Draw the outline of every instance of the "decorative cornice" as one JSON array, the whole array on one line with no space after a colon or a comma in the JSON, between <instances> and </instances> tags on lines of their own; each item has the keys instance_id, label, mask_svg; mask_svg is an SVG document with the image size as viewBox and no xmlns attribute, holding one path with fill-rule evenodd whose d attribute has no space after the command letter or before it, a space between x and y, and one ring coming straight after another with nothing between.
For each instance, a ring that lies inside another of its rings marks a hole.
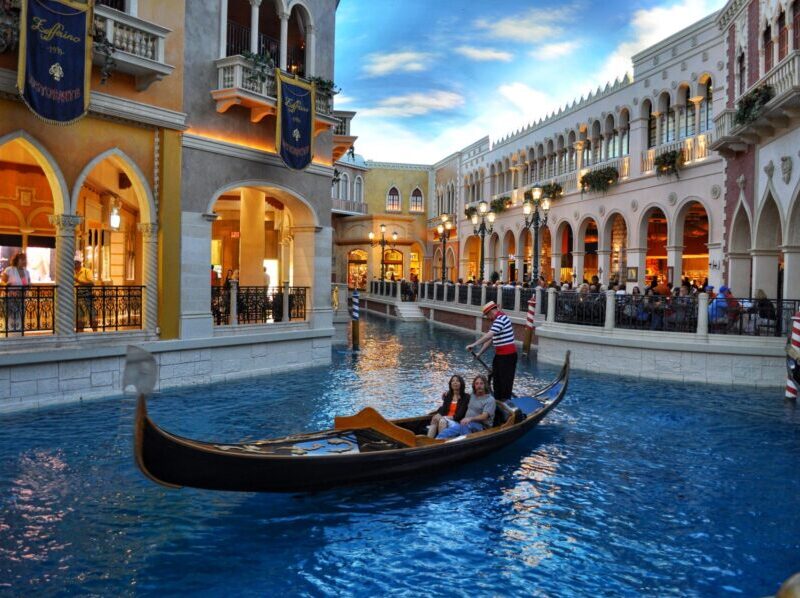
<instances>
[{"instance_id":1,"label":"decorative cornice","mask_svg":"<svg viewBox=\"0 0 800 598\"><path fill-rule=\"evenodd\" d=\"M92 91L89 109L89 114L120 119L137 124L185 131L187 114L143 103L96 91ZM0 91L17 98L16 81L16 71L0 68Z\"/></svg>"},{"instance_id":2,"label":"decorative cornice","mask_svg":"<svg viewBox=\"0 0 800 598\"><path fill-rule=\"evenodd\" d=\"M429 165L397 163L391 162L378 162L367 160L366 163L370 169L385 169L402 170L425 171L430 171L433 167Z\"/></svg>"},{"instance_id":3,"label":"decorative cornice","mask_svg":"<svg viewBox=\"0 0 800 598\"><path fill-rule=\"evenodd\" d=\"M747 5L750 0L730 0L726 6L718 13L717 22L718 26L721 31L724 31L733 19L735 19L739 12Z\"/></svg>"},{"instance_id":4,"label":"decorative cornice","mask_svg":"<svg viewBox=\"0 0 800 598\"><path fill-rule=\"evenodd\" d=\"M182 137L182 146L187 149L192 149L261 163L282 168L286 168L279 156L265 151L249 148L215 139L184 133ZM333 177L333 167L316 164L312 164L303 172L328 177Z\"/></svg>"}]
</instances>

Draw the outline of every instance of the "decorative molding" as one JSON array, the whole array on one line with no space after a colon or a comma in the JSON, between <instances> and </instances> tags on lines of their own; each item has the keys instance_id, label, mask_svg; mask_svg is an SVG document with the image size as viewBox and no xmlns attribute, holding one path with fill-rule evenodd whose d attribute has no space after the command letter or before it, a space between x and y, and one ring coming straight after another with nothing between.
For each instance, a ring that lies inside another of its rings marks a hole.
<instances>
[{"instance_id":1,"label":"decorative molding","mask_svg":"<svg viewBox=\"0 0 800 598\"><path fill-rule=\"evenodd\" d=\"M767 175L769 179L772 179L774 172L775 168L774 164L772 160L771 160L764 166L763 170Z\"/></svg>"},{"instance_id":2,"label":"decorative molding","mask_svg":"<svg viewBox=\"0 0 800 598\"><path fill-rule=\"evenodd\" d=\"M601 205L598 209L599 214L601 217L605 215L606 210L605 206Z\"/></svg>"},{"instance_id":3,"label":"decorative molding","mask_svg":"<svg viewBox=\"0 0 800 598\"><path fill-rule=\"evenodd\" d=\"M722 194L722 190L720 186L718 185L712 185L710 192L710 195L712 199L716 200L720 198Z\"/></svg>"},{"instance_id":4,"label":"decorative molding","mask_svg":"<svg viewBox=\"0 0 800 598\"><path fill-rule=\"evenodd\" d=\"M137 230L142 234L143 240L148 241L153 241L157 240L158 224L154 222L149 223L141 223L137 224Z\"/></svg>"},{"instance_id":5,"label":"decorative molding","mask_svg":"<svg viewBox=\"0 0 800 598\"><path fill-rule=\"evenodd\" d=\"M574 219L577 221L579 220L580 216L580 212L577 210L575 210L573 214Z\"/></svg>"},{"instance_id":6,"label":"decorative molding","mask_svg":"<svg viewBox=\"0 0 800 598\"><path fill-rule=\"evenodd\" d=\"M631 208L634 212L638 211L639 204L637 200L635 199L631 201Z\"/></svg>"},{"instance_id":7,"label":"decorative molding","mask_svg":"<svg viewBox=\"0 0 800 598\"><path fill-rule=\"evenodd\" d=\"M55 215L49 215L48 219L51 225L55 227L59 236L70 235L74 236L74 229L83 221L83 217L75 215L63 214L57 214Z\"/></svg>"},{"instance_id":8,"label":"decorative molding","mask_svg":"<svg viewBox=\"0 0 800 598\"><path fill-rule=\"evenodd\" d=\"M782 156L781 159L781 167L782 179L784 183L788 185L791 179L793 163L791 156Z\"/></svg>"},{"instance_id":9,"label":"decorative molding","mask_svg":"<svg viewBox=\"0 0 800 598\"><path fill-rule=\"evenodd\" d=\"M672 206L676 205L678 197L676 192L672 192L668 194L668 196L667 201L670 206Z\"/></svg>"},{"instance_id":10,"label":"decorative molding","mask_svg":"<svg viewBox=\"0 0 800 598\"><path fill-rule=\"evenodd\" d=\"M739 185L740 191L744 191L744 189L746 182L746 176L742 173L736 180L738 187Z\"/></svg>"}]
</instances>

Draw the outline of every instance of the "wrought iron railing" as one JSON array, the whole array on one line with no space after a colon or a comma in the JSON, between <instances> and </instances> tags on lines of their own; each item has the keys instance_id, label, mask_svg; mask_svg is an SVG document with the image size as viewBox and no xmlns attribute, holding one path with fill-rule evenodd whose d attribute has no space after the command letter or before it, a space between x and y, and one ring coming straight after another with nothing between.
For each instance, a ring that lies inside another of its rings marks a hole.
<instances>
[{"instance_id":1,"label":"wrought iron railing","mask_svg":"<svg viewBox=\"0 0 800 598\"><path fill-rule=\"evenodd\" d=\"M603 326L605 322L605 306L606 298L604 294L592 293L562 292L557 295L555 317L555 322L595 326Z\"/></svg>"},{"instance_id":2,"label":"wrought iron railing","mask_svg":"<svg viewBox=\"0 0 800 598\"><path fill-rule=\"evenodd\" d=\"M32 333L54 333L55 321L55 286L0 286L0 334L7 337L18 334L22 336Z\"/></svg>"},{"instance_id":3,"label":"wrought iron railing","mask_svg":"<svg viewBox=\"0 0 800 598\"><path fill-rule=\"evenodd\" d=\"M513 310L515 306L516 290L513 286L512 288L502 288L500 293L501 297L501 301L500 306L503 310Z\"/></svg>"},{"instance_id":4,"label":"wrought iron railing","mask_svg":"<svg viewBox=\"0 0 800 598\"><path fill-rule=\"evenodd\" d=\"M727 299L723 297L718 297L709 301L708 312L708 333L715 334L782 337L790 333L791 329L792 317L800 308L800 300L788 300L745 298Z\"/></svg>"},{"instance_id":5,"label":"wrought iron railing","mask_svg":"<svg viewBox=\"0 0 800 598\"><path fill-rule=\"evenodd\" d=\"M615 327L624 329L651 330L692 333L697 332L698 318L698 302L696 297L675 297L628 295L616 295L615 300Z\"/></svg>"},{"instance_id":6,"label":"wrought iron railing","mask_svg":"<svg viewBox=\"0 0 800 598\"><path fill-rule=\"evenodd\" d=\"M218 326L230 324L230 291L226 286L211 286L211 311L214 324Z\"/></svg>"},{"instance_id":7,"label":"wrought iron railing","mask_svg":"<svg viewBox=\"0 0 800 598\"><path fill-rule=\"evenodd\" d=\"M486 286L486 296L485 298L486 302L492 301L497 302L499 294L498 291L498 287L494 286Z\"/></svg>"},{"instance_id":8,"label":"wrought iron railing","mask_svg":"<svg viewBox=\"0 0 800 598\"><path fill-rule=\"evenodd\" d=\"M528 308L528 301L536 296L534 287L522 287L520 290L520 310L527 312Z\"/></svg>"},{"instance_id":9,"label":"wrought iron railing","mask_svg":"<svg viewBox=\"0 0 800 598\"><path fill-rule=\"evenodd\" d=\"M96 332L113 330L142 329L142 321L143 297L145 286L108 286L88 285L75 287L76 311L76 332L86 332L87 328Z\"/></svg>"},{"instance_id":10,"label":"wrought iron railing","mask_svg":"<svg viewBox=\"0 0 800 598\"><path fill-rule=\"evenodd\" d=\"M280 293L280 288L254 287L242 286L237 289L236 297L237 313L237 320L239 324L259 324L275 321L273 309L275 302L275 296Z\"/></svg>"},{"instance_id":11,"label":"wrought iron railing","mask_svg":"<svg viewBox=\"0 0 800 598\"><path fill-rule=\"evenodd\" d=\"M469 290L467 286L462 284L458 289L458 304L467 304Z\"/></svg>"},{"instance_id":12,"label":"wrought iron railing","mask_svg":"<svg viewBox=\"0 0 800 598\"><path fill-rule=\"evenodd\" d=\"M439 284L435 284L435 300L438 301L444 301L445 293L444 285Z\"/></svg>"},{"instance_id":13,"label":"wrought iron railing","mask_svg":"<svg viewBox=\"0 0 800 598\"><path fill-rule=\"evenodd\" d=\"M405 302L413 302L417 300L419 295L419 282L403 281L401 283L401 300Z\"/></svg>"},{"instance_id":14,"label":"wrought iron railing","mask_svg":"<svg viewBox=\"0 0 800 598\"><path fill-rule=\"evenodd\" d=\"M482 290L481 292L482 287L479 285L472 285L471 306L482 306Z\"/></svg>"}]
</instances>

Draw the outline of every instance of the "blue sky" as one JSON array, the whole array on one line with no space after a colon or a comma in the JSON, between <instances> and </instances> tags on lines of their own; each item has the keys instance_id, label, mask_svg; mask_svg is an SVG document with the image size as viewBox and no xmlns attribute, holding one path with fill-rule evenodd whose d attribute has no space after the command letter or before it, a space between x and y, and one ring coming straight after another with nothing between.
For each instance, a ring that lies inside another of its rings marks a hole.
<instances>
[{"instance_id":1,"label":"blue sky","mask_svg":"<svg viewBox=\"0 0 800 598\"><path fill-rule=\"evenodd\" d=\"M433 163L487 134L494 140L631 71L630 56L725 6L725 0L622 0L559 2L551 0L506 0L490 2L471 0L341 0L337 14L335 83L344 90L336 99L337 109L358 111L352 125L352 134L359 136L355 150L371 160L425 163Z\"/></svg>"}]
</instances>

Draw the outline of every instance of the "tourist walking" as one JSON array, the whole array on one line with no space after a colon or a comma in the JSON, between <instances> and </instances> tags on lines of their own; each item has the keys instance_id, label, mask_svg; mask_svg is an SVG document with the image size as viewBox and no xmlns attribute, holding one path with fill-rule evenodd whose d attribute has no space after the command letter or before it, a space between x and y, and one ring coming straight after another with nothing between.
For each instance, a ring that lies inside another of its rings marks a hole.
<instances>
[{"instance_id":1,"label":"tourist walking","mask_svg":"<svg viewBox=\"0 0 800 598\"><path fill-rule=\"evenodd\" d=\"M495 399L504 401L512 397L515 373L518 357L515 342L513 327L509 317L499 309L495 301L489 301L483 308L483 315L492 321L492 325L489 330L475 342L465 348L471 352L476 346L481 346L475 356L479 356L485 352L490 345L494 345L495 355L492 364L492 374Z\"/></svg>"},{"instance_id":2,"label":"tourist walking","mask_svg":"<svg viewBox=\"0 0 800 598\"><path fill-rule=\"evenodd\" d=\"M24 297L25 291L24 287L30 286L31 282L30 274L27 268L27 257L25 253L19 252L10 259L10 265L0 274L0 280L6 285L20 289L6 289L7 305L7 313L6 330L10 332L21 332L24 324Z\"/></svg>"}]
</instances>

